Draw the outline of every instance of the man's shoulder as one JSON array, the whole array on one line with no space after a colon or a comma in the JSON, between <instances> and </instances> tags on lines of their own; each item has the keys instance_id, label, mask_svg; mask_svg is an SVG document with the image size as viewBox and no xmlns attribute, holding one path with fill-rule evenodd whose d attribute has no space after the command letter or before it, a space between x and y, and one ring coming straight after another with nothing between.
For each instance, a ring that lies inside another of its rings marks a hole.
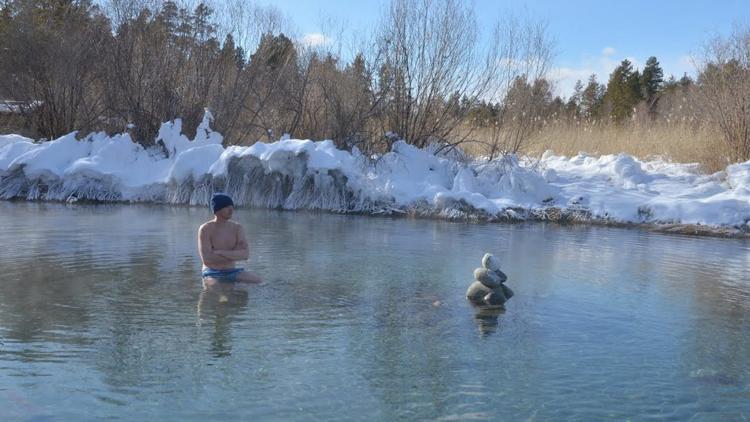
<instances>
[{"instance_id":1,"label":"man's shoulder","mask_svg":"<svg viewBox=\"0 0 750 422\"><path fill-rule=\"evenodd\" d=\"M199 231L212 230L215 224L215 222L213 221L209 221L204 223L199 227Z\"/></svg>"}]
</instances>

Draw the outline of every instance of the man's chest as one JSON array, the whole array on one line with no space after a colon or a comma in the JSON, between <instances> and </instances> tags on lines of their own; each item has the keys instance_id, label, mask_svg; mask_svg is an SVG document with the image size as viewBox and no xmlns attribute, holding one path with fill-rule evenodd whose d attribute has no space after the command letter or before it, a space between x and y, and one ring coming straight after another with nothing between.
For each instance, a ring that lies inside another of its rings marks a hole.
<instances>
[{"instance_id":1,"label":"man's chest","mask_svg":"<svg viewBox=\"0 0 750 422\"><path fill-rule=\"evenodd\" d=\"M212 245L214 249L232 249L237 243L237 234L235 229L231 227L222 227L216 229L210 236Z\"/></svg>"}]
</instances>

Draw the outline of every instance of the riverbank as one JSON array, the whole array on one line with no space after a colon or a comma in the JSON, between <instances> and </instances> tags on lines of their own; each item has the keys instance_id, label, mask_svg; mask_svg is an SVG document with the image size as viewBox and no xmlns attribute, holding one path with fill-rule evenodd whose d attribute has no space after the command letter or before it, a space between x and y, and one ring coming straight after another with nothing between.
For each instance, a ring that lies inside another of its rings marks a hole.
<instances>
[{"instance_id":1,"label":"riverbank","mask_svg":"<svg viewBox=\"0 0 750 422\"><path fill-rule=\"evenodd\" d=\"M640 226L661 231L739 237L750 232L750 162L731 165L719 172L704 175L697 164L680 164L662 160L642 161L625 154L565 157L546 152L539 161L513 155L490 161L473 159L457 151L436 154L434 148L419 149L399 140L388 154L368 157L354 148L351 152L336 149L332 142L286 139L271 144L257 143L249 147L222 147L222 136L211 130L208 113L192 141L182 134L180 120L163 124L154 147L147 149L132 141L128 134L109 136L100 132L78 140L73 133L43 144L15 135L0 137L0 198L57 201L133 202L207 205L212 192L221 191L231 194L239 206L296 210L302 209L380 215L387 214L469 221L540 221Z\"/></svg>"}]
</instances>

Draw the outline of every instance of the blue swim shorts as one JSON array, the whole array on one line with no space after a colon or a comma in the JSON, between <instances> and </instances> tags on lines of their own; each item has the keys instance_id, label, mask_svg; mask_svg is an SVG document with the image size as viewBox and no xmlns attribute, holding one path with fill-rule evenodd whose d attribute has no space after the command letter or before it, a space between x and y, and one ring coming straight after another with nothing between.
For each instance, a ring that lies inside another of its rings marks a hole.
<instances>
[{"instance_id":1,"label":"blue swim shorts","mask_svg":"<svg viewBox=\"0 0 750 422\"><path fill-rule=\"evenodd\" d=\"M244 268L238 268L222 270L209 268L207 268L202 271L202 277L209 277L214 278L221 282L235 282L238 274L244 271Z\"/></svg>"}]
</instances>

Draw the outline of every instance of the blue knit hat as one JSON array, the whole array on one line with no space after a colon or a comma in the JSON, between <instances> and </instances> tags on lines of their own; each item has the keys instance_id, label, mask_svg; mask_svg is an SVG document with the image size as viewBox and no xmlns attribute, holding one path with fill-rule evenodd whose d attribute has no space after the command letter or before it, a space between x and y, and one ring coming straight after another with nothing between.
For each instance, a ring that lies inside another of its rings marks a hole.
<instances>
[{"instance_id":1,"label":"blue knit hat","mask_svg":"<svg viewBox=\"0 0 750 422\"><path fill-rule=\"evenodd\" d=\"M233 206L234 204L232 200L228 195L221 193L214 193L211 199L211 206L215 214L220 210L224 208L229 206Z\"/></svg>"}]
</instances>

